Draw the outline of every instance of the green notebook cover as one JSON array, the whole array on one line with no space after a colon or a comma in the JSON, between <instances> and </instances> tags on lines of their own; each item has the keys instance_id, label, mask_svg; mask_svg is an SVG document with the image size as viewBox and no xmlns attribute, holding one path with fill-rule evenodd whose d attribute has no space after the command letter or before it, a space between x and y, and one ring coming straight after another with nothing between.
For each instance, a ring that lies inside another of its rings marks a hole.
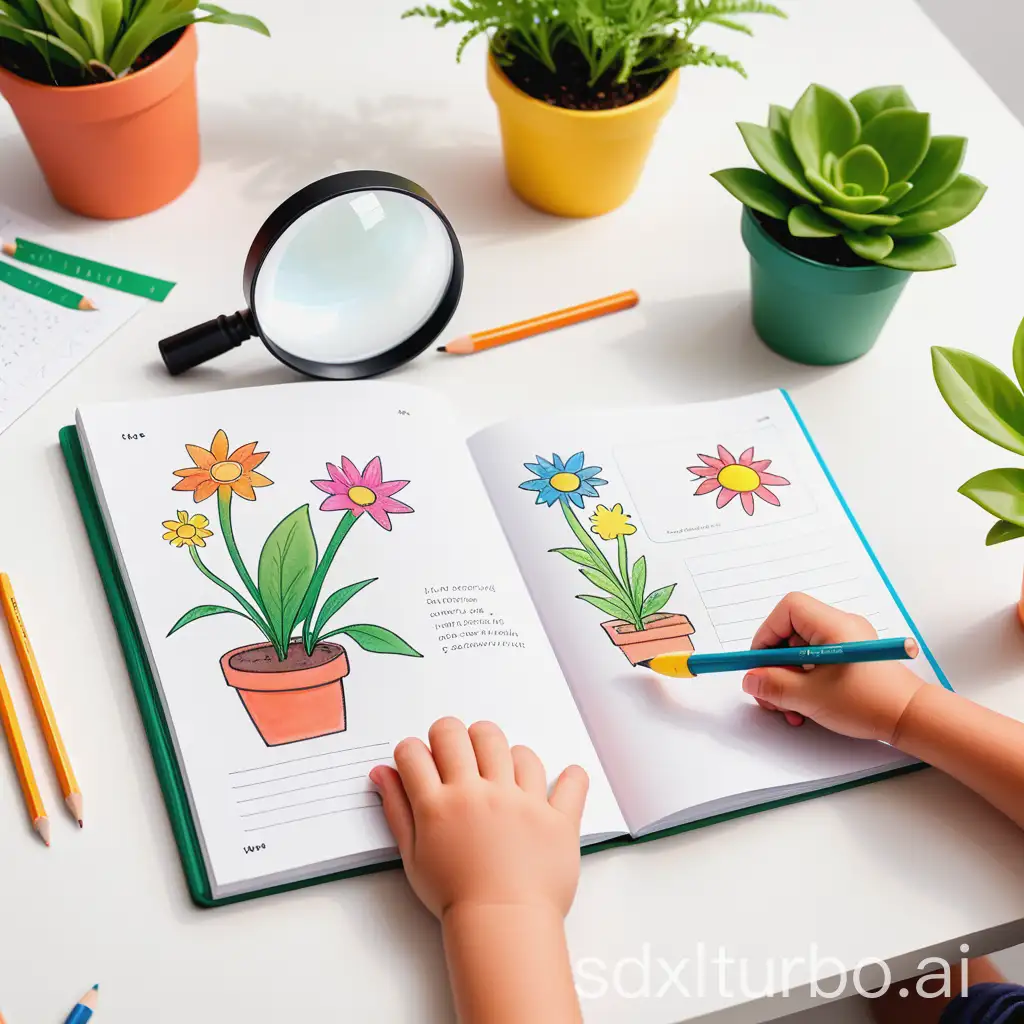
<instances>
[{"instance_id":1,"label":"green notebook cover","mask_svg":"<svg viewBox=\"0 0 1024 1024\"><path fill-rule=\"evenodd\" d=\"M142 639L100 510L76 427L68 426L59 431L60 443L116 628L142 719L192 900L201 907L218 906L353 876L398 867L398 861L368 866L218 899L212 896L201 847L170 732ZM917 763L860 780L719 815L637 838L623 837L584 847L584 855L677 834L745 815L829 794L926 767ZM912 622L913 630L944 686L949 686ZM858 528L858 533L901 609L906 612ZM827 475L855 527L856 523L826 468Z\"/></svg>"}]
</instances>

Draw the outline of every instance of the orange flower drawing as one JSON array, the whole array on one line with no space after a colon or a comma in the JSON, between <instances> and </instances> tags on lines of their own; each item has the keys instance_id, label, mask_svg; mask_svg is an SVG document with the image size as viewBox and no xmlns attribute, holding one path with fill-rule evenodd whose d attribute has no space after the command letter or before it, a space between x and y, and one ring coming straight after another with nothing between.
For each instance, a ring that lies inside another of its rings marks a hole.
<instances>
[{"instance_id":1,"label":"orange flower drawing","mask_svg":"<svg viewBox=\"0 0 1024 1024\"><path fill-rule=\"evenodd\" d=\"M246 500L255 500L254 488L269 486L273 481L254 470L266 459L269 452L255 452L257 442L251 442L238 448L229 454L229 445L226 433L219 429L213 439L209 450L197 445L186 444L186 449L193 462L193 466L173 471L174 475L182 478L172 488L176 491L193 491L195 503L204 501L222 488Z\"/></svg>"},{"instance_id":2,"label":"orange flower drawing","mask_svg":"<svg viewBox=\"0 0 1024 1024\"><path fill-rule=\"evenodd\" d=\"M722 508L739 495L744 512L751 517L754 513L755 507L754 496L776 507L781 504L780 499L770 488L790 485L790 481L786 478L765 472L772 460L754 460L754 447L747 448L737 460L724 446L718 445L718 458L702 454L697 455L705 465L688 467L689 472L702 479L694 494L698 496L720 490L716 502L718 508Z\"/></svg>"}]
</instances>

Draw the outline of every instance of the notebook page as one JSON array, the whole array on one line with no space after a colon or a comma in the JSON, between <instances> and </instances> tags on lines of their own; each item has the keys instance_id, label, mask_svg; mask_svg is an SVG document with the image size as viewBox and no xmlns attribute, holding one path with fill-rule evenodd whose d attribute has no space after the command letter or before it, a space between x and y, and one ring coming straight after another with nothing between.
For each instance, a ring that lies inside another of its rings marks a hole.
<instances>
[{"instance_id":1,"label":"notebook page","mask_svg":"<svg viewBox=\"0 0 1024 1024\"><path fill-rule=\"evenodd\" d=\"M668 819L694 819L747 802L743 794L814 788L815 784L907 762L886 745L848 740L810 725L794 731L778 717L761 712L742 691L736 673L672 682L633 667L635 628L616 616L598 577L582 578L583 565L551 549L586 550L567 512L606 560L607 576L621 576L618 532L626 544L626 578L634 585L637 559L644 558L642 589L660 618L643 647L643 658L665 650L723 651L747 648L758 625L786 592L801 591L869 618L882 636L912 632L858 537L781 393L772 392L733 400L674 408L570 414L492 427L471 439L471 450L634 835ZM579 479L581 507L558 499ZM936 679L923 657L915 666L927 679ZM597 607L574 597L581 594L599 598Z\"/></svg>"},{"instance_id":2,"label":"notebook page","mask_svg":"<svg viewBox=\"0 0 1024 1024\"><path fill-rule=\"evenodd\" d=\"M425 736L430 723L444 715L500 722L512 742L531 745L553 776L571 761L584 765L593 780L583 829L590 834L622 833L624 822L469 457L461 433L442 403L419 389L376 383L309 383L86 408L78 414L89 463L169 718L217 896L393 855L393 844L367 773L375 763L390 763L394 744L407 735ZM344 644L344 653L289 683L276 683L279 660L266 643L255 654L237 650L264 640L254 623L238 613L204 614L211 604L238 611L242 604L204 573L220 578L252 605L254 601L231 558L217 487L207 479L239 482L230 499L231 528L238 552L274 620L274 573L300 594L304 521L310 524L320 557L352 508L362 508L337 550L317 607L337 605L348 586L372 581L349 595L325 628L325 642ZM274 549L275 525L289 520L288 544ZM272 692L292 686L299 702L284 704ZM173 541L196 536L203 529L202 547ZM200 613L173 632L181 617L197 607ZM330 630L355 624L351 632L330 637Z\"/></svg>"}]
</instances>

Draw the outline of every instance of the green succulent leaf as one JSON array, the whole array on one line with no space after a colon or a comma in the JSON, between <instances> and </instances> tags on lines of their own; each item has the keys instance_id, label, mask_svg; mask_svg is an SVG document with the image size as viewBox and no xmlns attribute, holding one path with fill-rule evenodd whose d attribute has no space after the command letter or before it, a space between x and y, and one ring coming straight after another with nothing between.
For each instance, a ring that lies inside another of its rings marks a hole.
<instances>
[{"instance_id":1,"label":"green succulent leaf","mask_svg":"<svg viewBox=\"0 0 1024 1024\"><path fill-rule=\"evenodd\" d=\"M856 144L860 131L860 118L851 102L837 93L820 85L812 84L806 90L792 110L790 118L790 139L804 169L821 170L824 156L829 151L841 157Z\"/></svg>"},{"instance_id":2,"label":"green succulent leaf","mask_svg":"<svg viewBox=\"0 0 1024 1024\"><path fill-rule=\"evenodd\" d=\"M895 236L907 236L927 234L947 228L965 218L976 208L987 190L987 186L971 176L961 173L946 190L941 192L928 203L903 216L899 225L892 230Z\"/></svg>"},{"instance_id":3,"label":"green succulent leaf","mask_svg":"<svg viewBox=\"0 0 1024 1024\"><path fill-rule=\"evenodd\" d=\"M896 108L883 111L865 125L861 133L860 141L873 147L885 162L891 182L908 180L923 161L929 147L930 131L930 119L929 114L903 108Z\"/></svg>"},{"instance_id":4,"label":"green succulent leaf","mask_svg":"<svg viewBox=\"0 0 1024 1024\"><path fill-rule=\"evenodd\" d=\"M834 153L830 151L823 156L821 171L823 177L840 189L842 184L837 179L837 171L838 159Z\"/></svg>"},{"instance_id":5,"label":"green succulent leaf","mask_svg":"<svg viewBox=\"0 0 1024 1024\"><path fill-rule=\"evenodd\" d=\"M960 493L969 498L981 507L1007 523L1024 527L1024 469L1015 468L992 469L981 473L966 482L958 489Z\"/></svg>"},{"instance_id":6,"label":"green succulent leaf","mask_svg":"<svg viewBox=\"0 0 1024 1024\"><path fill-rule=\"evenodd\" d=\"M265 24L259 19L250 15L233 13L212 3L198 3L198 9L206 12L207 16L196 20L202 22L246 28L259 34L269 37L270 33Z\"/></svg>"},{"instance_id":7,"label":"green succulent leaf","mask_svg":"<svg viewBox=\"0 0 1024 1024\"><path fill-rule=\"evenodd\" d=\"M904 87L899 85L875 86L865 90L851 98L851 103L858 112L862 124L866 124L883 111L895 108L904 108L915 109L913 102Z\"/></svg>"},{"instance_id":8,"label":"green succulent leaf","mask_svg":"<svg viewBox=\"0 0 1024 1024\"><path fill-rule=\"evenodd\" d=\"M786 219L793 202L792 194L772 178L763 172L752 168L733 168L714 172L712 176L746 206L775 219Z\"/></svg>"},{"instance_id":9,"label":"green succulent leaf","mask_svg":"<svg viewBox=\"0 0 1024 1024\"><path fill-rule=\"evenodd\" d=\"M78 22L73 14L65 8L67 16L58 7L54 0L37 0L38 5L42 9L56 36L65 49L73 54L84 64L93 56L88 42L72 25L72 21Z\"/></svg>"},{"instance_id":10,"label":"green succulent leaf","mask_svg":"<svg viewBox=\"0 0 1024 1024\"><path fill-rule=\"evenodd\" d=\"M106 46L102 12L99 0L66 0L68 8L77 18L83 35L91 50L91 54L103 58L106 54Z\"/></svg>"},{"instance_id":11,"label":"green succulent leaf","mask_svg":"<svg viewBox=\"0 0 1024 1024\"><path fill-rule=\"evenodd\" d=\"M998 544L1024 536L1024 526L1020 526L999 519L990 529L986 537L986 546L992 546Z\"/></svg>"},{"instance_id":12,"label":"green succulent leaf","mask_svg":"<svg viewBox=\"0 0 1024 1024\"><path fill-rule=\"evenodd\" d=\"M819 201L808 183L796 154L786 136L767 127L747 122L740 122L737 126L753 158L764 171L778 182L801 198L814 203Z\"/></svg>"},{"instance_id":13,"label":"green succulent leaf","mask_svg":"<svg viewBox=\"0 0 1024 1024\"><path fill-rule=\"evenodd\" d=\"M860 144L851 149L839 160L837 168L838 183L842 185L855 184L862 189L862 194L873 195L882 195L888 186L888 170L882 158L874 148L868 145Z\"/></svg>"},{"instance_id":14,"label":"green succulent leaf","mask_svg":"<svg viewBox=\"0 0 1024 1024\"><path fill-rule=\"evenodd\" d=\"M768 126L771 130L776 131L784 136L788 137L789 129L790 109L778 105L771 104L769 108L769 115Z\"/></svg>"},{"instance_id":15,"label":"green succulent leaf","mask_svg":"<svg viewBox=\"0 0 1024 1024\"><path fill-rule=\"evenodd\" d=\"M1023 389L1024 387L1024 320L1022 320L1016 331L1013 346L1013 364L1016 377L1018 382Z\"/></svg>"},{"instance_id":16,"label":"green succulent leaf","mask_svg":"<svg viewBox=\"0 0 1024 1024\"><path fill-rule=\"evenodd\" d=\"M924 160L911 177L910 182L913 186L913 192L893 207L895 213L908 213L927 203L951 185L958 175L965 156L967 144L966 138L955 136L933 136Z\"/></svg>"},{"instance_id":17,"label":"green succulent leaf","mask_svg":"<svg viewBox=\"0 0 1024 1024\"><path fill-rule=\"evenodd\" d=\"M951 268L956 265L955 255L947 239L939 232L929 235L894 239L895 245L892 253L885 259L877 262L894 269L924 272Z\"/></svg>"},{"instance_id":18,"label":"green succulent leaf","mask_svg":"<svg viewBox=\"0 0 1024 1024\"><path fill-rule=\"evenodd\" d=\"M977 355L956 349L936 346L931 349L934 376L941 395L955 415L969 428L986 439L1008 450L1024 455L1024 395L1000 369Z\"/></svg>"},{"instance_id":19,"label":"green succulent leaf","mask_svg":"<svg viewBox=\"0 0 1024 1024\"><path fill-rule=\"evenodd\" d=\"M892 227L900 223L900 217L878 213L856 213L829 206L823 206L821 211L833 217L845 226L855 231L865 231L873 227Z\"/></svg>"},{"instance_id":20,"label":"green succulent leaf","mask_svg":"<svg viewBox=\"0 0 1024 1024\"><path fill-rule=\"evenodd\" d=\"M894 239L888 234L870 234L862 232L844 232L844 239L849 248L857 255L864 259L877 262L888 256L894 248Z\"/></svg>"},{"instance_id":21,"label":"green succulent leaf","mask_svg":"<svg viewBox=\"0 0 1024 1024\"><path fill-rule=\"evenodd\" d=\"M890 205L889 212L894 213L900 212L897 204L914 189L914 185L910 182L898 182L891 185L885 190L884 194Z\"/></svg>"},{"instance_id":22,"label":"green succulent leaf","mask_svg":"<svg viewBox=\"0 0 1024 1024\"><path fill-rule=\"evenodd\" d=\"M795 237L816 238L834 237L840 233L840 228L817 207L805 204L795 207L789 212L788 221L789 232Z\"/></svg>"},{"instance_id":23,"label":"green succulent leaf","mask_svg":"<svg viewBox=\"0 0 1024 1024\"><path fill-rule=\"evenodd\" d=\"M823 200L830 205L854 213L871 213L884 207L888 201L884 196L850 196L845 194L830 183L821 175L813 171L808 171L806 178L819 195L819 203Z\"/></svg>"}]
</instances>

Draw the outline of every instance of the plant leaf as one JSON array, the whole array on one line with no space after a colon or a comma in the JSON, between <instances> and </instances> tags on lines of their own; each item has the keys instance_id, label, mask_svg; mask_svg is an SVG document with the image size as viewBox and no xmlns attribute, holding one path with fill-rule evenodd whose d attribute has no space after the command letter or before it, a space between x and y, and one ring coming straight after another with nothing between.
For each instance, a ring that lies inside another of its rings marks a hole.
<instances>
[{"instance_id":1,"label":"plant leaf","mask_svg":"<svg viewBox=\"0 0 1024 1024\"><path fill-rule=\"evenodd\" d=\"M855 183L861 187L865 195L882 195L888 186L888 170L880 155L870 146L861 144L851 149L838 161L837 170L839 184Z\"/></svg>"},{"instance_id":2,"label":"plant leaf","mask_svg":"<svg viewBox=\"0 0 1024 1024\"><path fill-rule=\"evenodd\" d=\"M75 63L84 67L88 64L88 58L84 59L79 51L68 45L54 34L26 28L21 30L25 36L41 39L48 46L54 47L73 58ZM40 50L44 55L46 51Z\"/></svg>"},{"instance_id":3,"label":"plant leaf","mask_svg":"<svg viewBox=\"0 0 1024 1024\"><path fill-rule=\"evenodd\" d=\"M980 473L963 484L958 491L998 518L1016 526L1024 526L1024 469L1012 468L990 470Z\"/></svg>"},{"instance_id":4,"label":"plant leaf","mask_svg":"<svg viewBox=\"0 0 1024 1024\"><path fill-rule=\"evenodd\" d=\"M648 617L662 610L670 599L675 589L676 584L672 584L654 591L647 597L643 604L641 614L642 618L646 621Z\"/></svg>"},{"instance_id":5,"label":"plant leaf","mask_svg":"<svg viewBox=\"0 0 1024 1024\"><path fill-rule=\"evenodd\" d=\"M628 607L629 603L629 596L619 581L599 569L582 567L578 570L587 580L600 589L611 595Z\"/></svg>"},{"instance_id":6,"label":"plant leaf","mask_svg":"<svg viewBox=\"0 0 1024 1024\"><path fill-rule=\"evenodd\" d=\"M550 549L549 553L559 553L574 563L591 567L595 567L592 557L585 549L579 548L558 548L554 549Z\"/></svg>"},{"instance_id":7,"label":"plant leaf","mask_svg":"<svg viewBox=\"0 0 1024 1024\"><path fill-rule=\"evenodd\" d=\"M824 155L830 151L840 158L856 144L860 130L860 119L852 103L844 97L820 85L812 84L805 91L790 114L790 139L804 170L821 171Z\"/></svg>"},{"instance_id":8,"label":"plant leaf","mask_svg":"<svg viewBox=\"0 0 1024 1024\"><path fill-rule=\"evenodd\" d=\"M100 4L101 16L105 45L104 60L111 54L121 29L124 12L123 0L99 0Z\"/></svg>"},{"instance_id":9,"label":"plant leaf","mask_svg":"<svg viewBox=\"0 0 1024 1024\"><path fill-rule=\"evenodd\" d=\"M992 546L998 544L1024 536L1024 526L1019 526L1015 524L999 520L990 528L986 537L986 546Z\"/></svg>"},{"instance_id":10,"label":"plant leaf","mask_svg":"<svg viewBox=\"0 0 1024 1024\"><path fill-rule=\"evenodd\" d=\"M48 23L52 26L53 32L48 38L51 43L62 43L64 49L71 53L85 65L90 58L102 56L92 52L89 44L83 36L73 28L71 24L57 9L52 0L36 0L46 16ZM52 38L55 33L56 39Z\"/></svg>"},{"instance_id":11,"label":"plant leaf","mask_svg":"<svg viewBox=\"0 0 1024 1024\"><path fill-rule=\"evenodd\" d=\"M894 108L904 108L915 109L913 102L904 87L900 85L889 85L867 88L850 99L852 104L859 114L862 124L866 124L883 111Z\"/></svg>"},{"instance_id":12,"label":"plant leaf","mask_svg":"<svg viewBox=\"0 0 1024 1024\"><path fill-rule=\"evenodd\" d=\"M206 17L195 19L199 22L214 24L230 25L245 28L265 36L269 37L270 33L265 24L259 19L250 15L236 14L214 4L208 3L199 3L197 8L208 13Z\"/></svg>"},{"instance_id":13,"label":"plant leaf","mask_svg":"<svg viewBox=\"0 0 1024 1024\"><path fill-rule=\"evenodd\" d=\"M168 637L186 625L201 618L222 614L233 614L248 618L248 616L238 610L216 605L201 605L193 608L182 616L172 627L167 634Z\"/></svg>"},{"instance_id":14,"label":"plant leaf","mask_svg":"<svg viewBox=\"0 0 1024 1024\"><path fill-rule=\"evenodd\" d=\"M817 192L831 206L854 213L868 214L880 209L886 205L888 201L884 196L854 196L848 195L838 189L822 175L812 171L807 171L807 180Z\"/></svg>"},{"instance_id":15,"label":"plant leaf","mask_svg":"<svg viewBox=\"0 0 1024 1024\"><path fill-rule=\"evenodd\" d=\"M932 136L925 159L909 179L914 191L894 207L894 212L907 213L928 202L945 189L956 179L962 165L966 151L967 138L955 136Z\"/></svg>"},{"instance_id":16,"label":"plant leaf","mask_svg":"<svg viewBox=\"0 0 1024 1024\"><path fill-rule=\"evenodd\" d=\"M894 247L894 239L888 234L871 234L860 232L844 232L844 239L849 248L857 255L864 259L876 262L885 258L891 253Z\"/></svg>"},{"instance_id":17,"label":"plant leaf","mask_svg":"<svg viewBox=\"0 0 1024 1024\"><path fill-rule=\"evenodd\" d=\"M906 182L898 182L891 185L886 189L884 194L891 207L889 212L894 213L898 212L898 203L914 189L914 185L908 181Z\"/></svg>"},{"instance_id":18,"label":"plant leaf","mask_svg":"<svg viewBox=\"0 0 1024 1024\"><path fill-rule=\"evenodd\" d=\"M711 176L746 206L775 219L786 219L793 201L792 194L767 174L762 171L751 168L733 168L714 172Z\"/></svg>"},{"instance_id":19,"label":"plant leaf","mask_svg":"<svg viewBox=\"0 0 1024 1024\"><path fill-rule=\"evenodd\" d=\"M886 259L878 262L891 268L912 271L931 271L945 269L955 266L956 262L952 247L941 233L907 238L894 239L894 249Z\"/></svg>"},{"instance_id":20,"label":"plant leaf","mask_svg":"<svg viewBox=\"0 0 1024 1024\"><path fill-rule=\"evenodd\" d=\"M632 621L633 612L620 601L615 599L588 595L576 595L577 598L618 619L628 622Z\"/></svg>"},{"instance_id":21,"label":"plant leaf","mask_svg":"<svg viewBox=\"0 0 1024 1024\"><path fill-rule=\"evenodd\" d=\"M845 226L855 231L865 231L869 228L876 227L892 227L900 223L899 217L882 213L856 213L829 206L822 206L822 211L837 220Z\"/></svg>"},{"instance_id":22,"label":"plant leaf","mask_svg":"<svg viewBox=\"0 0 1024 1024\"><path fill-rule=\"evenodd\" d=\"M948 188L938 194L930 201L917 207L913 212L904 215L902 221L891 231L895 237L928 234L948 228L966 217L976 208L987 190L987 186L971 176L961 173Z\"/></svg>"},{"instance_id":23,"label":"plant leaf","mask_svg":"<svg viewBox=\"0 0 1024 1024\"><path fill-rule=\"evenodd\" d=\"M865 125L861 134L861 142L871 146L878 152L888 169L889 182L907 181L923 161L929 147L930 137L930 118L928 114L905 108L896 108L883 111Z\"/></svg>"},{"instance_id":24,"label":"plant leaf","mask_svg":"<svg viewBox=\"0 0 1024 1024\"><path fill-rule=\"evenodd\" d=\"M772 178L785 188L812 203L820 201L808 183L799 160L788 139L783 135L767 127L747 122L741 122L737 125L749 151L759 166Z\"/></svg>"},{"instance_id":25,"label":"plant leaf","mask_svg":"<svg viewBox=\"0 0 1024 1024\"><path fill-rule=\"evenodd\" d=\"M348 636L361 648L369 652L421 658L424 656L395 633L383 627L371 624L356 624L339 628L325 635L322 639L343 634Z\"/></svg>"},{"instance_id":26,"label":"plant leaf","mask_svg":"<svg viewBox=\"0 0 1024 1024\"><path fill-rule=\"evenodd\" d=\"M324 603L317 618L310 646L315 645L320 634L329 621L350 599L367 586L376 581L376 577L358 582L339 589L330 595Z\"/></svg>"},{"instance_id":27,"label":"plant leaf","mask_svg":"<svg viewBox=\"0 0 1024 1024\"><path fill-rule=\"evenodd\" d=\"M769 108L769 116L768 127L773 131L778 132L788 138L789 127L790 109L778 105L771 104Z\"/></svg>"},{"instance_id":28,"label":"plant leaf","mask_svg":"<svg viewBox=\"0 0 1024 1024\"><path fill-rule=\"evenodd\" d=\"M793 208L790 212L787 225L790 232L794 237L815 238L834 237L840 233L840 228L816 207L804 204Z\"/></svg>"},{"instance_id":29,"label":"plant leaf","mask_svg":"<svg viewBox=\"0 0 1024 1024\"><path fill-rule=\"evenodd\" d=\"M1024 455L1024 395L1000 369L977 355L956 349L934 346L931 351L934 376L941 395L955 415L968 427L986 439L1008 450Z\"/></svg>"},{"instance_id":30,"label":"plant leaf","mask_svg":"<svg viewBox=\"0 0 1024 1024\"><path fill-rule=\"evenodd\" d=\"M91 49L90 56L102 61L106 54L105 37L100 0L66 0L69 9L77 17L82 29L83 36Z\"/></svg>"},{"instance_id":31,"label":"plant leaf","mask_svg":"<svg viewBox=\"0 0 1024 1024\"><path fill-rule=\"evenodd\" d=\"M1019 385L1024 389L1024 320L1022 320L1017 329L1014 340L1013 347L1013 364L1016 377Z\"/></svg>"},{"instance_id":32,"label":"plant leaf","mask_svg":"<svg viewBox=\"0 0 1024 1024\"><path fill-rule=\"evenodd\" d=\"M258 591L266 609L268 622L275 638L281 646L287 645L317 563L316 541L311 526L308 503L293 511L276 526L267 539L260 554L258 566Z\"/></svg>"},{"instance_id":33,"label":"plant leaf","mask_svg":"<svg viewBox=\"0 0 1024 1024\"><path fill-rule=\"evenodd\" d=\"M631 573L631 591L634 605L638 608L642 607L647 578L647 568L645 556L640 556L634 564Z\"/></svg>"}]
</instances>

